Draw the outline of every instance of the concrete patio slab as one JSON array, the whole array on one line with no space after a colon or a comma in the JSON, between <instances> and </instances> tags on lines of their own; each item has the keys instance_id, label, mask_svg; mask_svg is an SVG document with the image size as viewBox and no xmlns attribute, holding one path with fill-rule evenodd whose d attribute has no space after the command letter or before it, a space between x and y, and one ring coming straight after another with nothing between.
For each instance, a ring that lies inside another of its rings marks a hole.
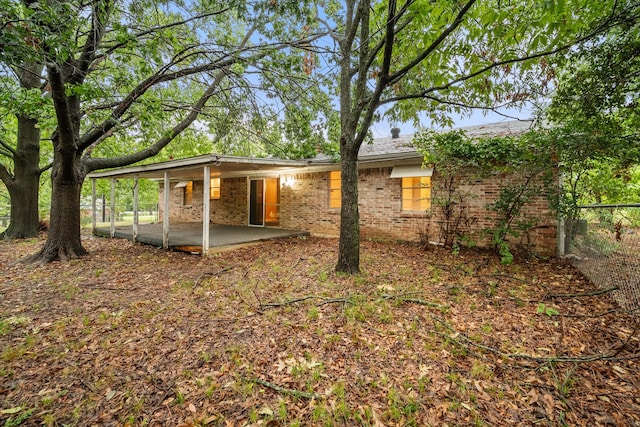
<instances>
[{"instance_id":1,"label":"concrete patio slab","mask_svg":"<svg viewBox=\"0 0 640 427\"><path fill-rule=\"evenodd\" d=\"M224 225L210 224L209 247L213 248L276 239L310 235L309 231L289 230L267 227L252 227ZM197 252L202 246L202 223L197 223L170 224L169 237L169 247L178 249L185 248L191 252ZM147 244L162 247L162 224L139 224L137 241ZM115 237L132 240L132 226L117 226L115 230ZM110 227L99 227L94 230L95 235L106 237L110 237Z\"/></svg>"}]
</instances>

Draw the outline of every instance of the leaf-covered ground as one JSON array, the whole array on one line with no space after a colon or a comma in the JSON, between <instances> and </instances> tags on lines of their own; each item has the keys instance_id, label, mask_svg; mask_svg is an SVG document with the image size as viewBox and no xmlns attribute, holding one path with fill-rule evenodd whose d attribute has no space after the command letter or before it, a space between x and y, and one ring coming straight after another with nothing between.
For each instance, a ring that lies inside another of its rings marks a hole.
<instances>
[{"instance_id":1,"label":"leaf-covered ground","mask_svg":"<svg viewBox=\"0 0 640 427\"><path fill-rule=\"evenodd\" d=\"M363 242L361 276L351 277L333 273L338 241L314 238L282 240L221 252L206 258L101 238L86 238L84 243L91 254L82 260L39 266L14 263L36 250L43 240L0 243L0 422L6 425L132 425L185 426L307 425L438 426L449 425L640 426L639 344L634 321L618 311L607 295L580 296L597 290L566 262L531 260L504 266L487 253L469 251L456 255L439 247L424 251L414 245L385 242Z\"/></svg>"}]
</instances>

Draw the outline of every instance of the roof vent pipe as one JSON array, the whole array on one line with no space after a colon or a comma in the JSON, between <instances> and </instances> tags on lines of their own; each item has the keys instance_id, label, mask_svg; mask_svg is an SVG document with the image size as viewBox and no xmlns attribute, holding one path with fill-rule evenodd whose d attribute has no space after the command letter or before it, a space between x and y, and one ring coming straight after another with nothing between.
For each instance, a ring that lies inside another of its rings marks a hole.
<instances>
[{"instance_id":1,"label":"roof vent pipe","mask_svg":"<svg viewBox=\"0 0 640 427\"><path fill-rule=\"evenodd\" d=\"M400 128L396 127L392 128L391 129L391 135L393 139L398 139L400 136Z\"/></svg>"}]
</instances>

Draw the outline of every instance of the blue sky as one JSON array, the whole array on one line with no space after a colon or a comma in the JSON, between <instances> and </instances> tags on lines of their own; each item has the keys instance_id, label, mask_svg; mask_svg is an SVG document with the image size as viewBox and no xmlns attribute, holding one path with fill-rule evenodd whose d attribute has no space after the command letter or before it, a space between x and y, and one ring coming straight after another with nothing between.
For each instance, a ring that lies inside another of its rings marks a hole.
<instances>
[{"instance_id":1,"label":"blue sky","mask_svg":"<svg viewBox=\"0 0 640 427\"><path fill-rule=\"evenodd\" d=\"M505 115L498 114L494 112L483 113L482 111L476 111L469 115L452 115L454 123L453 128L458 128L477 125L502 122L518 119L529 119L533 118L533 110L526 108L521 110L517 110L513 109L504 111ZM392 126L385 120L378 123L374 123L371 128L374 138L390 136L390 130ZM417 132L421 128L416 128L413 123L406 123L397 125L401 130L401 134L411 134ZM424 120L422 124L423 128L431 128L429 120ZM436 130L442 126L435 126Z\"/></svg>"}]
</instances>

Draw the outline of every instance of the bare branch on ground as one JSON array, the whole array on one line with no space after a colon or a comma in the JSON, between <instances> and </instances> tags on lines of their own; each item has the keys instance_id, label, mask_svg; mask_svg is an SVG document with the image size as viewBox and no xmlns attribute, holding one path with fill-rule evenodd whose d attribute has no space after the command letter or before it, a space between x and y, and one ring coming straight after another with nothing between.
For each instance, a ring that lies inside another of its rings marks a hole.
<instances>
[{"instance_id":1,"label":"bare branch on ground","mask_svg":"<svg viewBox=\"0 0 640 427\"><path fill-rule=\"evenodd\" d=\"M237 264L227 267L222 269L216 272L204 272L199 276L194 285L194 287L197 287L200 283L200 282L206 278L209 278L217 276L225 273L233 269Z\"/></svg>"},{"instance_id":2,"label":"bare branch on ground","mask_svg":"<svg viewBox=\"0 0 640 427\"><path fill-rule=\"evenodd\" d=\"M465 335L455 330L443 320L435 316L431 316L434 320L444 326L450 333L448 334L441 334L463 348L468 348L471 346L489 352L496 354L502 357L513 359L524 359L542 363L563 362L583 363L588 362L626 360L630 357L622 358L618 356L626 347L637 331L638 325L619 348L607 353L596 354L587 356L549 356L551 357L536 356L524 353L505 353L496 348L477 343L470 339ZM640 355L635 355L630 358L640 358Z\"/></svg>"},{"instance_id":3,"label":"bare branch on ground","mask_svg":"<svg viewBox=\"0 0 640 427\"><path fill-rule=\"evenodd\" d=\"M270 388L280 393L290 395L307 399L316 399L320 400L324 398L320 394L307 392L302 391L294 389L286 388L270 382L257 378L246 378L247 381L259 384L265 387Z\"/></svg>"},{"instance_id":4,"label":"bare branch on ground","mask_svg":"<svg viewBox=\"0 0 640 427\"><path fill-rule=\"evenodd\" d=\"M402 302L413 303L426 306L433 307L441 309L446 309L449 307L443 305L421 299L413 297L412 295L418 295L422 293L406 293L404 294L399 294L395 295L385 294L381 295L381 300L397 300Z\"/></svg>"},{"instance_id":5,"label":"bare branch on ground","mask_svg":"<svg viewBox=\"0 0 640 427\"><path fill-rule=\"evenodd\" d=\"M610 288L597 290L595 291L583 293L567 294L551 294L545 295L544 299L561 298L569 298L584 297L595 296L604 294L620 289L616 286Z\"/></svg>"},{"instance_id":6,"label":"bare branch on ground","mask_svg":"<svg viewBox=\"0 0 640 427\"><path fill-rule=\"evenodd\" d=\"M355 304L348 298L330 298L313 295L306 296L278 302L262 303L259 305L259 309L274 308L290 305L309 300L314 299L322 300L318 303L315 306L319 306L332 303L336 303Z\"/></svg>"}]
</instances>

